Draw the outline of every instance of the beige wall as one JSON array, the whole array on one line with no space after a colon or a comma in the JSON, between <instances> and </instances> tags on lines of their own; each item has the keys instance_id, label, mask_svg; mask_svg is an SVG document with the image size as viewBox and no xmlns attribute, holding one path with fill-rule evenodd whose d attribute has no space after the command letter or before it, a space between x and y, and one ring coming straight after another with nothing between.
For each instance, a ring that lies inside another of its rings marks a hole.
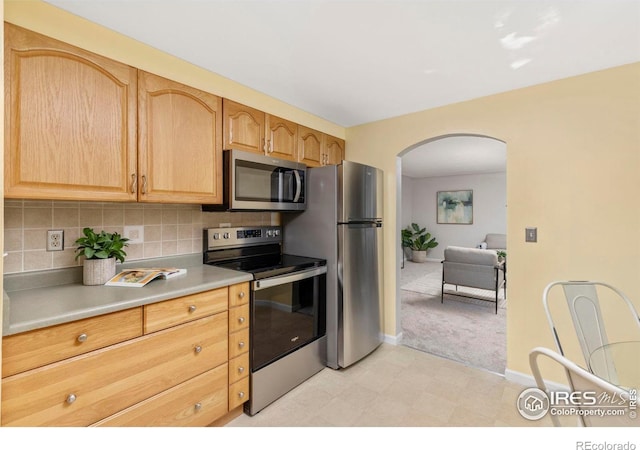
<instances>
[{"instance_id":1,"label":"beige wall","mask_svg":"<svg viewBox=\"0 0 640 450\"><path fill-rule=\"evenodd\" d=\"M349 159L378 166L385 171L385 318L386 334L397 334L396 281L397 263L394 259L397 244L396 211L397 191L396 168L397 155L416 143L447 134L468 133L491 136L507 143L507 218L509 257L509 304L507 320L507 370L529 373L528 353L534 346L554 347L541 302L543 289L550 281L562 279L597 279L611 283L626 292L640 309L640 286L637 282L640 271L640 210L637 206L640 188L640 63L629 65L355 127L347 130L347 148ZM538 227L538 243L524 243L524 229L530 226Z\"/></svg>"}]
</instances>

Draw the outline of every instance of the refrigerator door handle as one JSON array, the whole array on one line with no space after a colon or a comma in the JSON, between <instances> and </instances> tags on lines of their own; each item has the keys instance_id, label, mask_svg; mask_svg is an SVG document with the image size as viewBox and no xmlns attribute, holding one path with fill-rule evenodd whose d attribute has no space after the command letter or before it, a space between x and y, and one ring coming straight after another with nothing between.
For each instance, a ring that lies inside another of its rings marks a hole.
<instances>
[{"instance_id":1,"label":"refrigerator door handle","mask_svg":"<svg viewBox=\"0 0 640 450\"><path fill-rule=\"evenodd\" d=\"M355 220L357 221L342 222L338 222L338 225L367 225L372 228L376 227L378 228L382 227L382 222L376 222L364 220Z\"/></svg>"}]
</instances>

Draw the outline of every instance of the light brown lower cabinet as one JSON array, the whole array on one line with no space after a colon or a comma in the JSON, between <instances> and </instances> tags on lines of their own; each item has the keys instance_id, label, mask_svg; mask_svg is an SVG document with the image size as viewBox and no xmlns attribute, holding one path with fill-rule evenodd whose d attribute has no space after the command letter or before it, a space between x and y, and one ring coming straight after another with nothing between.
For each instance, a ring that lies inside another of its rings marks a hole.
<instances>
[{"instance_id":1,"label":"light brown lower cabinet","mask_svg":"<svg viewBox=\"0 0 640 450\"><path fill-rule=\"evenodd\" d=\"M249 335L248 295L241 296L242 304L229 309L229 291L235 295L248 289L248 284L237 285L154 304L134 309L24 333L16 337L16 343L24 342L23 350L29 354L28 363L13 366L12 374L2 379L0 424L4 426L201 426L223 423L241 410L241 405L249 399L248 357ZM21 357L10 352L3 355L5 368ZM57 360L51 362L51 351L72 346L75 351L61 352ZM100 348L84 347L90 340L96 340ZM76 337L81 335L86 336L82 343ZM51 336L60 338L46 342ZM36 353L34 346L42 346Z\"/></svg>"},{"instance_id":2,"label":"light brown lower cabinet","mask_svg":"<svg viewBox=\"0 0 640 450\"><path fill-rule=\"evenodd\" d=\"M164 427L179 426L205 426L210 424L220 417L227 413L228 384L227 377L227 364L220 366L118 413L92 425L95 426L109 426L116 427L131 426L135 427L152 426Z\"/></svg>"}]
</instances>

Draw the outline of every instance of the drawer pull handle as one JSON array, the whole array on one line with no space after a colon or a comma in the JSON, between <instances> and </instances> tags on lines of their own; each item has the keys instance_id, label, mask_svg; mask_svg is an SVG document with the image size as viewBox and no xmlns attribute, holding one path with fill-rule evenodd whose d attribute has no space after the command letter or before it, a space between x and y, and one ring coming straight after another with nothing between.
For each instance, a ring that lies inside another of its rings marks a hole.
<instances>
[{"instance_id":1,"label":"drawer pull handle","mask_svg":"<svg viewBox=\"0 0 640 450\"><path fill-rule=\"evenodd\" d=\"M77 398L76 395L72 394L69 394L66 399L66 403L69 404L71 404L75 402Z\"/></svg>"},{"instance_id":2,"label":"drawer pull handle","mask_svg":"<svg viewBox=\"0 0 640 450\"><path fill-rule=\"evenodd\" d=\"M241 349L244 348L245 344L242 340L241 342L238 343L238 347Z\"/></svg>"},{"instance_id":3,"label":"drawer pull handle","mask_svg":"<svg viewBox=\"0 0 640 450\"><path fill-rule=\"evenodd\" d=\"M239 317L238 320L239 324L243 324L245 322L245 318L243 317Z\"/></svg>"},{"instance_id":4,"label":"drawer pull handle","mask_svg":"<svg viewBox=\"0 0 640 450\"><path fill-rule=\"evenodd\" d=\"M197 412L201 410L202 408L202 404L199 402L194 405L194 410Z\"/></svg>"},{"instance_id":5,"label":"drawer pull handle","mask_svg":"<svg viewBox=\"0 0 640 450\"><path fill-rule=\"evenodd\" d=\"M194 348L195 353L200 353L202 350L202 346L198 345Z\"/></svg>"},{"instance_id":6,"label":"drawer pull handle","mask_svg":"<svg viewBox=\"0 0 640 450\"><path fill-rule=\"evenodd\" d=\"M238 373L241 374L243 373L245 369L243 369L245 368L241 366L239 367L238 368Z\"/></svg>"},{"instance_id":7,"label":"drawer pull handle","mask_svg":"<svg viewBox=\"0 0 640 450\"><path fill-rule=\"evenodd\" d=\"M241 399L244 398L245 395L244 392L243 393L242 391L238 393L238 397Z\"/></svg>"},{"instance_id":8,"label":"drawer pull handle","mask_svg":"<svg viewBox=\"0 0 640 450\"><path fill-rule=\"evenodd\" d=\"M89 336L85 333L81 333L77 338L77 342L82 343L86 341L88 337Z\"/></svg>"},{"instance_id":9,"label":"drawer pull handle","mask_svg":"<svg viewBox=\"0 0 640 450\"><path fill-rule=\"evenodd\" d=\"M188 309L189 312L191 313L195 312L197 308L196 307L195 305L190 305Z\"/></svg>"},{"instance_id":10,"label":"drawer pull handle","mask_svg":"<svg viewBox=\"0 0 640 450\"><path fill-rule=\"evenodd\" d=\"M245 297L245 292L243 291L241 291L238 295L241 299Z\"/></svg>"}]
</instances>

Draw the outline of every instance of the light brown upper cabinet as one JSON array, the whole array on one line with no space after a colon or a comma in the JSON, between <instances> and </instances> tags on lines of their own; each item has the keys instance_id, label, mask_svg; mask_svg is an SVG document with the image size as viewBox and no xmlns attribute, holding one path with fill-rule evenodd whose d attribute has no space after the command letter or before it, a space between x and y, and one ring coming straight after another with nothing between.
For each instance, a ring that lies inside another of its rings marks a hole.
<instances>
[{"instance_id":1,"label":"light brown upper cabinet","mask_svg":"<svg viewBox=\"0 0 640 450\"><path fill-rule=\"evenodd\" d=\"M298 157L298 124L279 117L268 114L266 114L266 142L265 149L267 154L275 157L292 161L297 161Z\"/></svg>"},{"instance_id":2,"label":"light brown upper cabinet","mask_svg":"<svg viewBox=\"0 0 640 450\"><path fill-rule=\"evenodd\" d=\"M138 81L138 122L139 126L138 147L138 199L143 202L220 204L222 196L222 99L214 95L140 70Z\"/></svg>"},{"instance_id":3,"label":"light brown upper cabinet","mask_svg":"<svg viewBox=\"0 0 640 450\"><path fill-rule=\"evenodd\" d=\"M298 125L293 122L238 103L224 98L223 103L224 124L223 128L224 138L224 149L237 149L294 161L298 161Z\"/></svg>"},{"instance_id":4,"label":"light brown upper cabinet","mask_svg":"<svg viewBox=\"0 0 640 450\"><path fill-rule=\"evenodd\" d=\"M298 142L299 142L298 149L299 161L305 163L307 166L314 167L339 164L344 158L345 152L345 141L309 128L299 125L298 128L299 137Z\"/></svg>"},{"instance_id":5,"label":"light brown upper cabinet","mask_svg":"<svg viewBox=\"0 0 640 450\"><path fill-rule=\"evenodd\" d=\"M333 165L340 164L344 158L345 154L345 141L341 139L325 134L323 165Z\"/></svg>"},{"instance_id":6,"label":"light brown upper cabinet","mask_svg":"<svg viewBox=\"0 0 640 450\"><path fill-rule=\"evenodd\" d=\"M315 167L322 166L323 158L323 133L300 125L298 127L298 160L310 167Z\"/></svg>"},{"instance_id":7,"label":"light brown upper cabinet","mask_svg":"<svg viewBox=\"0 0 640 450\"><path fill-rule=\"evenodd\" d=\"M137 73L136 69L5 22L5 138L4 165L5 181L4 196L10 198L34 198L111 201L135 201L136 195L131 189L136 177L136 111Z\"/></svg>"},{"instance_id":8,"label":"light brown upper cabinet","mask_svg":"<svg viewBox=\"0 0 640 450\"><path fill-rule=\"evenodd\" d=\"M223 101L223 117L224 149L236 149L248 151L261 154L265 154L265 113L256 109L225 99Z\"/></svg>"}]
</instances>

